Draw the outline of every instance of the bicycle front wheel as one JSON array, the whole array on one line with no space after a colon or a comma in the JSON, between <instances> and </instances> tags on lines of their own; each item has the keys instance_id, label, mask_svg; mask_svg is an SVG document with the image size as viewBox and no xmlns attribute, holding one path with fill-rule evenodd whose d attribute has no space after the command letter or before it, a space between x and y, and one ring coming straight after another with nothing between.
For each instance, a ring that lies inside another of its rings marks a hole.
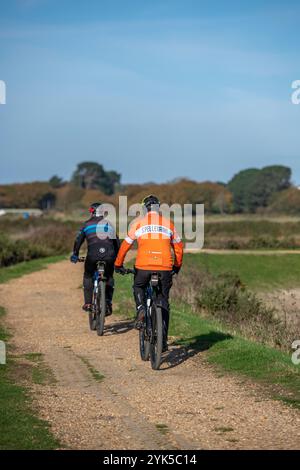
<instances>
[{"instance_id":1,"label":"bicycle front wheel","mask_svg":"<svg viewBox=\"0 0 300 470\"><path fill-rule=\"evenodd\" d=\"M151 319L152 335L150 345L150 356L152 369L157 370L159 369L161 362L162 351L163 345L163 331L162 314L161 307L159 307L153 303L151 309Z\"/></svg>"},{"instance_id":2,"label":"bicycle front wheel","mask_svg":"<svg viewBox=\"0 0 300 470\"><path fill-rule=\"evenodd\" d=\"M106 288L106 284L104 281L100 281L99 284L97 303L97 311L96 328L98 336L102 336L104 332L104 328L106 309L106 299L105 294Z\"/></svg>"}]
</instances>

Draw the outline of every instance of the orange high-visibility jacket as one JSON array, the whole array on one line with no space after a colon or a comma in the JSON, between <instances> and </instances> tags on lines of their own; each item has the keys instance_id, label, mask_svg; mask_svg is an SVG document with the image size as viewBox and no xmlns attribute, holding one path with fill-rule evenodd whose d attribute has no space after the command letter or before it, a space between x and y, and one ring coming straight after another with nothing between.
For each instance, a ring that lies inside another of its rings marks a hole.
<instances>
[{"instance_id":1,"label":"orange high-visibility jacket","mask_svg":"<svg viewBox=\"0 0 300 470\"><path fill-rule=\"evenodd\" d=\"M135 240L137 240L138 250L135 266L137 269L148 270L162 270L164 271L171 270L173 265L180 267L182 263L183 253L183 243L177 233L173 223L161 215L154 211L150 211L144 217L135 219L131 225L127 236L121 245L115 263L116 268L122 266L126 255ZM174 253L174 262L172 255L172 248Z\"/></svg>"}]
</instances>

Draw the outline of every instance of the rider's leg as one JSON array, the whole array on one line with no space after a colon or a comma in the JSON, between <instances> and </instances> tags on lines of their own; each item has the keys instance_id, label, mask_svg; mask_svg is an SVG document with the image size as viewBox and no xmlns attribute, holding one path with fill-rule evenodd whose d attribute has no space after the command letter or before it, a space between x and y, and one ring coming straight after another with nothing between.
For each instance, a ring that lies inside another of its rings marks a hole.
<instances>
[{"instance_id":1,"label":"rider's leg","mask_svg":"<svg viewBox=\"0 0 300 470\"><path fill-rule=\"evenodd\" d=\"M137 317L136 318L136 327L139 328L144 320L145 314L145 289L150 279L151 275L151 271L137 269L134 278L134 283L133 287L134 295L136 306Z\"/></svg>"},{"instance_id":2,"label":"rider's leg","mask_svg":"<svg viewBox=\"0 0 300 470\"><path fill-rule=\"evenodd\" d=\"M164 348L167 349L168 332L169 326L169 310L170 312L169 303L169 296L170 290L172 286L172 271L160 271L161 279L161 291L159 295L159 301L161 305L162 309L163 329L163 334Z\"/></svg>"},{"instance_id":3,"label":"rider's leg","mask_svg":"<svg viewBox=\"0 0 300 470\"><path fill-rule=\"evenodd\" d=\"M112 312L112 304L114 289L114 280L113 275L114 269L114 265L113 261L109 262L106 262L106 267L105 274L107 279L106 286L106 295L107 309L107 313L109 316Z\"/></svg>"},{"instance_id":4,"label":"rider's leg","mask_svg":"<svg viewBox=\"0 0 300 470\"><path fill-rule=\"evenodd\" d=\"M107 279L106 288L106 299L108 304L112 304L113 295L114 289L114 281L113 277L111 277Z\"/></svg>"}]
</instances>

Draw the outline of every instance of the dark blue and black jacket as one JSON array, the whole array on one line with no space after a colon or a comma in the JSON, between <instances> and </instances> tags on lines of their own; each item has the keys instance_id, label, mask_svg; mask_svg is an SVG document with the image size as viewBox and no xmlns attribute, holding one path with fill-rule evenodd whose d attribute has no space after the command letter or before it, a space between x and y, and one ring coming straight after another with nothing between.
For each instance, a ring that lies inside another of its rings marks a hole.
<instances>
[{"instance_id":1,"label":"dark blue and black jacket","mask_svg":"<svg viewBox=\"0 0 300 470\"><path fill-rule=\"evenodd\" d=\"M115 260L120 246L119 238L117 236L114 227L105 219L102 217L92 217L86 221L78 233L74 245L73 252L78 256L80 248L84 241L87 241L88 252L87 257L97 260Z\"/></svg>"}]
</instances>

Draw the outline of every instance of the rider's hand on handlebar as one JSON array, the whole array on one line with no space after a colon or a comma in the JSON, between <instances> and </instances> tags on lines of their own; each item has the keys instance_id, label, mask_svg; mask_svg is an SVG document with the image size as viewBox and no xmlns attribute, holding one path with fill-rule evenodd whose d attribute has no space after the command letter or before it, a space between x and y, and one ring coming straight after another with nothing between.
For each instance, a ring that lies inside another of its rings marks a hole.
<instances>
[{"instance_id":1,"label":"rider's hand on handlebar","mask_svg":"<svg viewBox=\"0 0 300 470\"><path fill-rule=\"evenodd\" d=\"M70 261L73 263L77 263L79 258L78 257L77 255L73 253L70 258Z\"/></svg>"},{"instance_id":2,"label":"rider's hand on handlebar","mask_svg":"<svg viewBox=\"0 0 300 470\"><path fill-rule=\"evenodd\" d=\"M115 266L115 272L122 275L126 274L126 268L125 270L124 266Z\"/></svg>"},{"instance_id":3,"label":"rider's hand on handlebar","mask_svg":"<svg viewBox=\"0 0 300 470\"><path fill-rule=\"evenodd\" d=\"M181 268L181 266L177 266L173 265L172 269L172 273L174 274L178 274Z\"/></svg>"}]
</instances>

